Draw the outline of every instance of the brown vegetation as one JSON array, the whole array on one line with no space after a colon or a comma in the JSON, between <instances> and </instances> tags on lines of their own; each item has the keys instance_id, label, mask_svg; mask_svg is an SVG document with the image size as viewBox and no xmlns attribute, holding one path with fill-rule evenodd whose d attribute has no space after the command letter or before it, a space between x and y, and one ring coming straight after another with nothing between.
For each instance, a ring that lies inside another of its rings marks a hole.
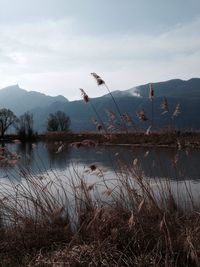
<instances>
[{"instance_id":1,"label":"brown vegetation","mask_svg":"<svg viewBox=\"0 0 200 267\"><path fill-rule=\"evenodd\" d=\"M120 171L116 173L116 177L107 180L103 171L93 163L88 168L87 173L96 173L97 178L95 183L88 183L84 178L84 174L79 174L75 167L71 176L65 180L60 177L54 172L50 175L42 176L32 175L28 170L20 170L24 180L18 185L11 182L7 184L1 184L0 199L0 215L1 219L0 232L1 236L0 245L0 266L75 266L111 266L115 267L136 266L200 266L200 207L194 201L187 183L185 185L187 195L184 203L174 195L169 181L162 182L155 180L153 184L149 179L145 178L139 160L135 158L131 167L118 161ZM113 113L110 112L110 124L107 129L92 105L98 119L94 121L100 133L85 133L77 134L62 132L48 133L38 136L38 139L47 141L63 141L77 148L84 146L96 146L100 144L128 144L154 146L158 145L175 146L179 149L186 147L197 147L200 143L200 133L181 132L173 130L150 131L153 124L153 100L152 104L152 123L147 130L138 132L136 128L129 132L126 124L130 123L134 126L128 114L122 114L112 94L104 81L96 73L92 73L98 85L106 86L115 104L122 131L110 131L113 121ZM137 114L142 121L147 121L145 111L141 111ZM165 98L162 107L164 113L169 112L167 100ZM81 89L85 102L90 103L90 99L83 89ZM181 105L177 105L172 117L179 115ZM65 143L59 142L56 153L60 153ZM151 85L150 97L155 96Z\"/></svg>"},{"instance_id":2,"label":"brown vegetation","mask_svg":"<svg viewBox=\"0 0 200 267\"><path fill-rule=\"evenodd\" d=\"M143 177L139 161L135 159L131 168L121 164L121 171L115 181L115 186L103 176L96 184L88 184L81 175L74 170L74 176L69 181L61 180L59 176L49 177L38 177L24 172L25 181L17 186L13 184L7 185L2 184L0 208L1 212L1 230L0 252L1 266L199 266L200 254L200 247L199 243L200 235L200 211L191 198L189 188L187 188L190 201L185 210L184 205L179 205L177 199L173 194L169 183L162 184L155 181L154 186ZM95 197L94 188L100 183L102 188L99 192L99 196ZM99 167L92 164L89 168L91 172L96 171Z\"/></svg>"},{"instance_id":3,"label":"brown vegetation","mask_svg":"<svg viewBox=\"0 0 200 267\"><path fill-rule=\"evenodd\" d=\"M39 135L38 140L47 141L63 141L69 144L76 142L82 142L85 140L91 140L97 144L95 145L102 144L116 144L114 145L121 144L127 144L145 146L167 146L178 147L181 142L182 146L199 147L200 143L200 136L199 132L190 132L170 131L170 132L162 130L162 131L148 133L148 131L144 132L130 133L124 134L126 133L106 133L108 134L100 133L94 133L88 132L82 133L76 134L78 133L65 133L63 132L47 133Z\"/></svg>"}]
</instances>

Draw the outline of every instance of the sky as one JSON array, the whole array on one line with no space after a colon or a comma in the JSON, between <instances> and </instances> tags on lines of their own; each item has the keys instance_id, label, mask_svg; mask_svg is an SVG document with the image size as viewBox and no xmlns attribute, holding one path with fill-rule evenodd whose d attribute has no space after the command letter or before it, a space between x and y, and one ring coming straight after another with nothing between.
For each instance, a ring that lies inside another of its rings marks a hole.
<instances>
[{"instance_id":1,"label":"sky","mask_svg":"<svg viewBox=\"0 0 200 267\"><path fill-rule=\"evenodd\" d=\"M103 78L111 90L124 90L139 85L151 82L155 82L178 78L186 80L195 77L200 77L200 0L194 0L82 0L0 0L0 88L15 84L29 91L34 90L50 95L63 95L70 100L81 99L79 88L83 88L91 98L106 94L106 88L97 86L90 73L95 72Z\"/></svg>"}]
</instances>

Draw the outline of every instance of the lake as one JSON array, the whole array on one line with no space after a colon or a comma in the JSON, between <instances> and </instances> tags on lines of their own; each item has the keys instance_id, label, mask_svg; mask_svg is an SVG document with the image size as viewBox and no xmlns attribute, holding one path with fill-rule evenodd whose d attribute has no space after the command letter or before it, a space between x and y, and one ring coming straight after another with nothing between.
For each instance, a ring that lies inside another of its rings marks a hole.
<instances>
[{"instance_id":1,"label":"lake","mask_svg":"<svg viewBox=\"0 0 200 267\"><path fill-rule=\"evenodd\" d=\"M174 148L148 147L138 147L126 145L122 145L118 146L114 145L108 146L86 147L76 148L68 146L65 143L60 152L57 151L61 144L59 142L45 143L40 142L36 144L27 143L15 144L7 144L6 147L10 153L16 153L19 157L18 161L14 164L0 164L0 178L4 178L8 177L20 181L21 177L19 171L20 168L26 169L35 174L40 175L48 171L55 171L61 174L67 174L69 166L76 166L84 169L92 164L95 164L110 173L114 173L119 170L119 162L132 166L134 159L138 159L145 176L151 178L158 177L161 179L180 180L189 180L197 182L200 180L200 165L199 161L200 157L200 150L196 149L178 150Z\"/></svg>"},{"instance_id":2,"label":"lake","mask_svg":"<svg viewBox=\"0 0 200 267\"><path fill-rule=\"evenodd\" d=\"M188 189L184 188L186 184L196 199L199 197L200 187L200 149L194 149L178 150L174 148L158 147L139 147L126 145L112 145L92 147L82 147L78 149L59 142L45 143L41 142L36 144L26 143L21 143L17 144L11 143L6 145L6 149L10 155L17 154L18 160L8 163L1 161L0 166L0 182L5 184L7 180L17 184L22 183L26 176L31 174L39 179L47 179L50 177L58 177L69 182L75 176L83 177L88 182L101 184L101 177L107 180L110 187L114 187L116 181L121 173L125 170L124 166L131 167L137 163L144 178L149 180L153 185L158 179L161 183L166 181L171 183L173 190L184 195ZM96 169L92 172L91 168Z\"/></svg>"}]
</instances>

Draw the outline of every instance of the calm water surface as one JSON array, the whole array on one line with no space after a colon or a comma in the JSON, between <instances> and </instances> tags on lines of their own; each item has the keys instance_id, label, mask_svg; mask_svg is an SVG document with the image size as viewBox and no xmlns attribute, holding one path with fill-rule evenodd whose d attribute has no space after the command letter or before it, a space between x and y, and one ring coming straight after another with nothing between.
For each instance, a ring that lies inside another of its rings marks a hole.
<instances>
[{"instance_id":1,"label":"calm water surface","mask_svg":"<svg viewBox=\"0 0 200 267\"><path fill-rule=\"evenodd\" d=\"M104 176L112 181L116 179L121 172L120 165L132 166L137 161L143 173L143 177L150 180L153 184L156 179L160 181L169 181L172 185L173 190L180 193L185 194L186 190L184 185L188 183L191 191L195 198L199 198L200 186L200 149L179 150L171 148L155 148L124 146L104 146L85 148L75 148L64 145L62 151L57 153L60 143L41 143L33 144L28 143L24 144L7 144L6 149L12 153L16 153L19 157L17 163L9 164L0 163L0 182L3 184L7 180L11 180L16 183L20 184L25 178L24 173L32 174L40 179L53 176L60 177L64 180L70 182L75 173L79 175L83 175L86 180L90 182L95 182L101 180L96 172L88 171L91 164L95 164L102 171Z\"/></svg>"},{"instance_id":2,"label":"calm water surface","mask_svg":"<svg viewBox=\"0 0 200 267\"><path fill-rule=\"evenodd\" d=\"M21 180L20 169L25 169L34 174L41 175L46 172L54 171L60 174L67 174L71 165L78 168L86 168L93 164L111 174L115 175L115 172L119 172L121 163L131 166L136 157L144 173L145 177L165 179L167 178L171 180L190 180L196 182L200 182L200 149L179 150L172 148L154 148L125 146L102 146L86 148L86 147L78 149L65 145L61 152L57 152L60 145L59 143L43 143L33 144L27 143L25 144L7 144L6 147L12 153L17 153L19 158L16 164L0 164L0 177Z\"/></svg>"}]
</instances>

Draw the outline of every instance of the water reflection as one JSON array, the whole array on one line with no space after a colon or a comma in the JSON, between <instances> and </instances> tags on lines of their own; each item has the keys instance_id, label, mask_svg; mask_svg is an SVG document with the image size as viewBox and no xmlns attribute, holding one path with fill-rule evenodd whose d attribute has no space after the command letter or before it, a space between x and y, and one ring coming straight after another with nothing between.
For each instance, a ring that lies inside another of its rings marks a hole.
<instances>
[{"instance_id":1,"label":"water reflection","mask_svg":"<svg viewBox=\"0 0 200 267\"><path fill-rule=\"evenodd\" d=\"M62 144L59 142L55 142L57 143L47 143L43 144L45 149L47 150L48 159L49 165L52 167L50 168L63 170L65 169L69 166L71 157L71 151L68 146L69 145L64 144L61 152L58 152L59 149Z\"/></svg>"},{"instance_id":2,"label":"water reflection","mask_svg":"<svg viewBox=\"0 0 200 267\"><path fill-rule=\"evenodd\" d=\"M161 179L168 179L181 181L186 179L196 181L200 180L200 166L199 162L200 150L195 149L187 150L179 150L171 148L150 148L126 146L103 146L86 148L82 147L78 149L64 145L61 152L57 153L61 143L57 142L51 143L43 143L33 144L29 143L13 144L7 144L6 147L10 153L17 153L19 159L16 164L7 164L7 165L0 163L0 178L8 177L11 179L16 179L19 181L22 177L20 170L25 169L31 173L38 175L52 171L58 172L61 174L66 175L69 169L69 166L74 165L85 167L94 164L106 170L111 174L120 171L120 167L121 163L131 166L135 158L137 158L145 177L153 178L158 177Z\"/></svg>"}]
</instances>

